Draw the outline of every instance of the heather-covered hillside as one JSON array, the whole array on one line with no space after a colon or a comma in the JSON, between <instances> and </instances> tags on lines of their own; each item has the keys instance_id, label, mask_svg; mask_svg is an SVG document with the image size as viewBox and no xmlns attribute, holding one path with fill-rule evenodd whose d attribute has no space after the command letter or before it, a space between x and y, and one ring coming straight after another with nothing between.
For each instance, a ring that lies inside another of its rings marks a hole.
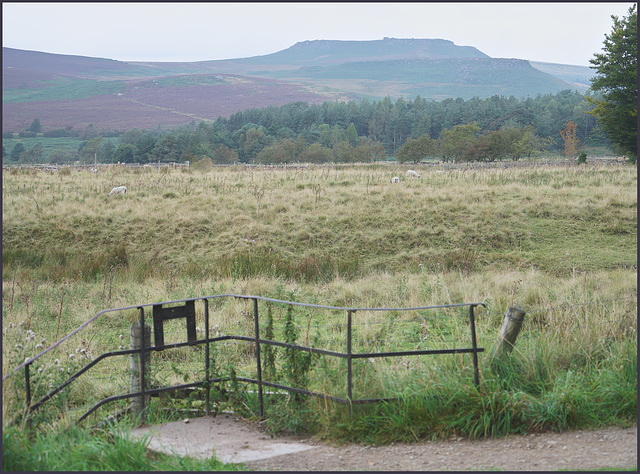
<instances>
[{"instance_id":1,"label":"heather-covered hillside","mask_svg":"<svg viewBox=\"0 0 640 474\"><path fill-rule=\"evenodd\" d=\"M448 40L385 38L373 41L347 41L317 40L300 42L284 50L267 55L240 59L177 63L127 62L106 59L3 48L3 131L23 132L35 118L40 118L45 129L72 127L77 129L91 125L98 129L124 130L134 128L174 127L192 122L227 117L242 110L300 102L315 104L327 101L420 97L424 99L441 100L448 98L481 99L496 95L521 98L553 93L568 89L585 91L585 72L575 68L543 66L549 73L558 72L558 77L533 67L525 60L491 58L472 46L459 46Z\"/></svg>"}]
</instances>

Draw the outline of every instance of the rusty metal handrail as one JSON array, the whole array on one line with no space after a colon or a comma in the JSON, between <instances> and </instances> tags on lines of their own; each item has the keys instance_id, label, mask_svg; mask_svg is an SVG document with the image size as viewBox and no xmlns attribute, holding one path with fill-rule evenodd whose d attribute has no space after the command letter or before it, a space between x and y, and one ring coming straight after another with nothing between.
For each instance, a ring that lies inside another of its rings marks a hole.
<instances>
[{"instance_id":1,"label":"rusty metal handrail","mask_svg":"<svg viewBox=\"0 0 640 474\"><path fill-rule=\"evenodd\" d=\"M479 386L478 352L483 352L484 348L478 348L476 338L474 308L478 306L486 307L485 303L467 303L399 308L344 307L303 303L256 296L229 294L222 294L130 306L102 310L80 326L45 350L21 364L3 377L3 381L21 369L25 368L26 395L29 414L50 399L81 375L108 357L140 353L142 365L141 370L140 391L106 398L95 405L77 421L81 421L103 404L113 401L141 396L144 404L145 395L187 387L206 385L207 414L209 411L209 384L226 378L210 379L209 374L209 344L221 340L235 339L256 342L257 379L237 377L238 381L258 384L259 414L263 417L263 399L262 386L284 389L290 392L325 398L340 403L349 405L349 414L353 404L372 403L392 399L352 399L352 360L356 359L413 355L471 353L473 357L475 386ZM144 325L144 308L154 306L196 301L203 300L205 304L205 339L159 346L152 346L126 350L114 351L102 354L75 373L68 379L31 405L29 373L30 365L106 313L136 309L140 311L140 325ZM440 309L454 307L469 307L471 338L471 348L400 351L352 354L352 316L358 311L402 311ZM259 337L259 324L258 301L264 301L289 305L347 312L347 345L345 353L264 339ZM262 380L260 349L261 344L290 348L334 357L347 359L347 399ZM165 350L195 344L206 344L205 380L184 385L150 389L145 389L144 374L144 352ZM253 337L228 335L209 338L209 319L208 306L209 300L229 297L254 301L254 329L255 333Z\"/></svg>"}]
</instances>

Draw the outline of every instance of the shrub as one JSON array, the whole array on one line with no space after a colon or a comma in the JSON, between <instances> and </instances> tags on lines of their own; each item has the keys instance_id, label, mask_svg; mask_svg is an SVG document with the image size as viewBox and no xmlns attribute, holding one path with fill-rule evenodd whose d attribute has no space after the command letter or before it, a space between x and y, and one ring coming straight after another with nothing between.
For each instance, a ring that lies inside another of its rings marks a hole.
<instances>
[{"instance_id":1,"label":"shrub","mask_svg":"<svg viewBox=\"0 0 640 474\"><path fill-rule=\"evenodd\" d=\"M44 132L42 136L52 138L57 138L69 136L69 133L64 129L54 129L56 130L52 130Z\"/></svg>"},{"instance_id":2,"label":"shrub","mask_svg":"<svg viewBox=\"0 0 640 474\"><path fill-rule=\"evenodd\" d=\"M197 170L198 171L208 171L212 169L213 165L212 161L209 157L205 157L200 160L199 160L192 164L193 169Z\"/></svg>"},{"instance_id":3,"label":"shrub","mask_svg":"<svg viewBox=\"0 0 640 474\"><path fill-rule=\"evenodd\" d=\"M578 156L577 161L578 164L582 164L586 163L587 155L585 152L581 152Z\"/></svg>"}]
</instances>

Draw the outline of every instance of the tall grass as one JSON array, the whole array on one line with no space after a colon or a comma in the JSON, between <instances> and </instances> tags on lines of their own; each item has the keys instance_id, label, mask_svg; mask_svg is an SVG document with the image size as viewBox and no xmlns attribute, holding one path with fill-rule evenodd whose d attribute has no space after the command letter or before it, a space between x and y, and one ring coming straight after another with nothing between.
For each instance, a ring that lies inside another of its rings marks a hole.
<instances>
[{"instance_id":1,"label":"tall grass","mask_svg":"<svg viewBox=\"0 0 640 474\"><path fill-rule=\"evenodd\" d=\"M45 433L31 433L14 427L3 430L3 443L2 466L4 471L137 471L239 471L244 470L240 465L222 463L213 457L207 459L199 459L188 456L167 455L148 451L148 439L136 440L125 430L120 430L113 426L109 429L91 430L76 426L69 426L64 429Z\"/></svg>"},{"instance_id":2,"label":"tall grass","mask_svg":"<svg viewBox=\"0 0 640 474\"><path fill-rule=\"evenodd\" d=\"M486 309L477 311L478 344L488 350L480 358L481 384L475 389L469 356L435 356L354 362L355 397L398 397L400 401L354 407L349 418L347 407L315 398L270 396L265 406L269 429L314 432L333 439L376 443L458 435L475 437L503 435L507 433L631 423L635 420L637 387L636 169L628 166L510 169L424 169L421 179L391 185L388 177L402 172L396 166L366 165L349 167L255 168L230 167L202 173L112 169L96 174L74 172L66 175L21 172L3 173L3 374L104 309L225 293L244 294L336 306L396 308L484 301ZM357 312L354 320L355 350L364 352L422 347L468 347L468 327L459 313L414 311L405 314ZM137 311L106 314L33 366L35 390L41 393L87 357L128 347L129 324L137 319ZM275 339L343 352L345 340L345 314L297 309L291 314L278 305L270 308ZM345 366L339 361L314 356L307 363L275 348L271 381L294 381L320 393L345 396ZM128 391L128 357L119 357L97 368L91 377L73 383L54 406L62 417L75 417L79 406ZM153 354L151 383L170 384L201 379L204 353L201 346ZM230 299L211 302L211 327L222 334L253 335L252 302ZM251 343L216 343L212 361L218 375L255 377L255 349ZM527 313L514 353L498 360L488 357L508 306L520 305ZM216 385L215 409L232 408L249 417L257 413L257 398L246 385L231 398L229 382ZM25 408L20 375L3 384L3 413L8 421ZM202 400L175 401L165 398L154 401L158 406L202 410ZM184 341L185 327L177 321L166 326L167 341ZM129 193L112 199L105 196L114 185L127 185ZM116 404L99 412L103 417L125 406ZM197 307L197 325L204 328L204 309ZM262 325L270 309L260 304Z\"/></svg>"},{"instance_id":3,"label":"tall grass","mask_svg":"<svg viewBox=\"0 0 640 474\"><path fill-rule=\"evenodd\" d=\"M587 167L540 170L536 169L426 170L421 180L392 186L387 178L396 171L375 167L312 167L294 170L272 169L246 171L241 168L227 168L200 174L118 170L87 176L77 172L70 175L20 174L3 176L3 262L8 276L19 262L42 279L92 279L118 265L128 268L136 281L158 272L167 274L171 263L184 274L197 279L203 270L215 277L244 277L267 276L310 281L328 281L337 276L353 278L385 270L394 272L443 269L470 271L534 267L557 274L634 265L636 234L636 177L631 167ZM114 185L126 185L130 192L113 200L105 196Z\"/></svg>"}]
</instances>

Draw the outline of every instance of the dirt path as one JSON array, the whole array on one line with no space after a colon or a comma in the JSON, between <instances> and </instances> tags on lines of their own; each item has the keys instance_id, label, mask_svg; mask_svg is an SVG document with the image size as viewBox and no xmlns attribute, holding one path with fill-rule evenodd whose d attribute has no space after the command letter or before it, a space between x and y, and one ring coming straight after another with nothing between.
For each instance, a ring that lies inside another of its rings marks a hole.
<instances>
[{"instance_id":1,"label":"dirt path","mask_svg":"<svg viewBox=\"0 0 640 474\"><path fill-rule=\"evenodd\" d=\"M391 470L412 471L435 470L484 470L497 469L511 471L545 471L562 469L583 470L611 467L628 468L637 466L637 425L627 429L610 428L593 431L579 431L525 435L511 435L505 438L473 441L463 439L409 444L401 443L377 447L350 445L337 447L313 439L290 436L273 438L264 433L260 425L229 414L222 414L214 418L201 418L136 429L131 433L136 437L150 433L150 449L207 457L214 453L221 461L245 463L252 470L287 471Z\"/></svg>"}]
</instances>

